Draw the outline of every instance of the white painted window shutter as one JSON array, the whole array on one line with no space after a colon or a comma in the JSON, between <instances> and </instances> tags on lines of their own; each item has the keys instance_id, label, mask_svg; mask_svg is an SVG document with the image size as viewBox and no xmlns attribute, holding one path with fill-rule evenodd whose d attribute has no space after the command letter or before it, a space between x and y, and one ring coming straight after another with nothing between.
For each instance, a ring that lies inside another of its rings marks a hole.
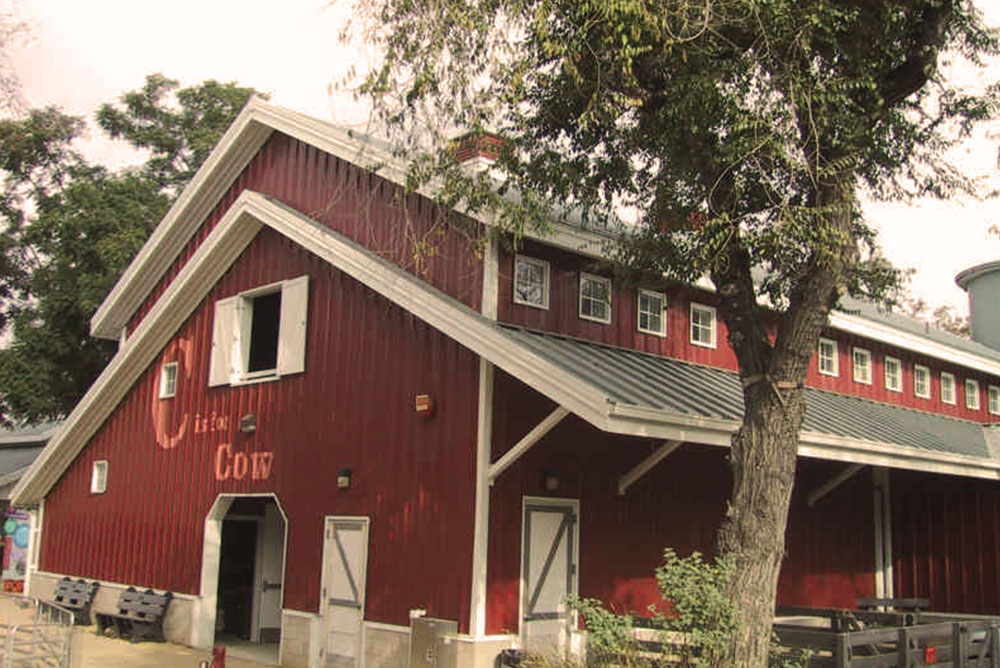
<instances>
[{"instance_id":1,"label":"white painted window shutter","mask_svg":"<svg viewBox=\"0 0 1000 668\"><path fill-rule=\"evenodd\" d=\"M306 335L308 303L308 276L303 276L284 282L282 290L277 365L278 376L303 372L305 368Z\"/></svg>"},{"instance_id":2,"label":"white painted window shutter","mask_svg":"<svg viewBox=\"0 0 1000 668\"><path fill-rule=\"evenodd\" d=\"M236 296L216 301L215 306L212 347L210 364L209 381L209 386L227 385L232 381L234 372L233 363L233 355L237 336L236 308L240 298Z\"/></svg>"}]
</instances>

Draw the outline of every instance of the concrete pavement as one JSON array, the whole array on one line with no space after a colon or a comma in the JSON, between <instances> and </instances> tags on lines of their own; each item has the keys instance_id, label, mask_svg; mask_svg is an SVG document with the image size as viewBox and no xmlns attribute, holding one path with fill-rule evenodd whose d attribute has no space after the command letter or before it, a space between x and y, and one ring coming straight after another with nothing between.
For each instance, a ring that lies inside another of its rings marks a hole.
<instances>
[{"instance_id":1,"label":"concrete pavement","mask_svg":"<svg viewBox=\"0 0 1000 668\"><path fill-rule=\"evenodd\" d=\"M207 660L211 666L211 650L198 650L170 643L144 642L134 643L127 640L98 636L93 625L88 627L76 627L73 640L73 668L198 668L200 662ZM227 652L226 668L260 668L265 664L253 662L233 656L233 652L240 653L236 648Z\"/></svg>"}]
</instances>

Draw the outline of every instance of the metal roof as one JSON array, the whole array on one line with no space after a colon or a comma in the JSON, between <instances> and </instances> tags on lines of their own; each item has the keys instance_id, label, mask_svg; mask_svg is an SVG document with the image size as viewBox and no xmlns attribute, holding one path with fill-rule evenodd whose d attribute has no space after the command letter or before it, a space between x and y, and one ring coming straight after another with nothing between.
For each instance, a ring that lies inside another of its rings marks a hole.
<instances>
[{"instance_id":1,"label":"metal roof","mask_svg":"<svg viewBox=\"0 0 1000 668\"><path fill-rule=\"evenodd\" d=\"M586 384L604 393L608 401L688 417L711 418L734 421L734 429L742 419L743 405L741 385L737 374L730 371L547 333L505 327L501 330L514 342L548 359ZM991 458L982 424L843 395L806 388L808 407L802 431L969 457Z\"/></svg>"}]
</instances>

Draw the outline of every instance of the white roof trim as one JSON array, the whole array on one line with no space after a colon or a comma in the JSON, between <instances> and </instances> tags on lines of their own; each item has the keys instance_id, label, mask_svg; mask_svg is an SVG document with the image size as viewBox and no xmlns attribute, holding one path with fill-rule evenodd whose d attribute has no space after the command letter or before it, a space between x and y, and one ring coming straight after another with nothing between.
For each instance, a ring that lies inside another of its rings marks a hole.
<instances>
[{"instance_id":1,"label":"white roof trim","mask_svg":"<svg viewBox=\"0 0 1000 668\"><path fill-rule=\"evenodd\" d=\"M352 133L324 121L252 98L217 144L90 320L93 336L118 340L125 325L223 196L274 132L285 134L350 163L370 170L398 185L406 184L406 165L384 149L356 137ZM566 224L552 222L550 234L543 235L531 230L526 231L526 237L542 240L551 245L593 256L603 256L606 238ZM481 223L491 224L489 216L475 216Z\"/></svg>"},{"instance_id":2,"label":"white roof trim","mask_svg":"<svg viewBox=\"0 0 1000 668\"><path fill-rule=\"evenodd\" d=\"M691 418L661 411L619 405L608 400L606 395L540 355L515 344L494 322L409 273L306 216L261 194L246 190L237 199L84 396L12 492L13 504L29 507L40 502L185 321L265 224L411 313L598 428L615 433L672 439L727 446L736 421ZM804 434L800 454L862 463L877 459L880 465L998 478L995 462L889 446L876 446L859 440Z\"/></svg>"},{"instance_id":3,"label":"white roof trim","mask_svg":"<svg viewBox=\"0 0 1000 668\"><path fill-rule=\"evenodd\" d=\"M1000 361L967 352L873 320L836 311L831 311L828 320L830 327L883 343L993 375L1000 375Z\"/></svg>"}]
</instances>

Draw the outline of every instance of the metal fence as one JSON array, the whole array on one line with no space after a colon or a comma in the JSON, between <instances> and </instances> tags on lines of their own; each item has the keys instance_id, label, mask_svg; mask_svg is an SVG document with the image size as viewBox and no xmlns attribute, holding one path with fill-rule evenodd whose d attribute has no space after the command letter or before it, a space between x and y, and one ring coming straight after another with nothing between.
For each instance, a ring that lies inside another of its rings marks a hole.
<instances>
[{"instance_id":1,"label":"metal fence","mask_svg":"<svg viewBox=\"0 0 1000 668\"><path fill-rule=\"evenodd\" d=\"M74 613L62 607L36 599L0 594L0 668L70 668L73 633Z\"/></svg>"}]
</instances>

